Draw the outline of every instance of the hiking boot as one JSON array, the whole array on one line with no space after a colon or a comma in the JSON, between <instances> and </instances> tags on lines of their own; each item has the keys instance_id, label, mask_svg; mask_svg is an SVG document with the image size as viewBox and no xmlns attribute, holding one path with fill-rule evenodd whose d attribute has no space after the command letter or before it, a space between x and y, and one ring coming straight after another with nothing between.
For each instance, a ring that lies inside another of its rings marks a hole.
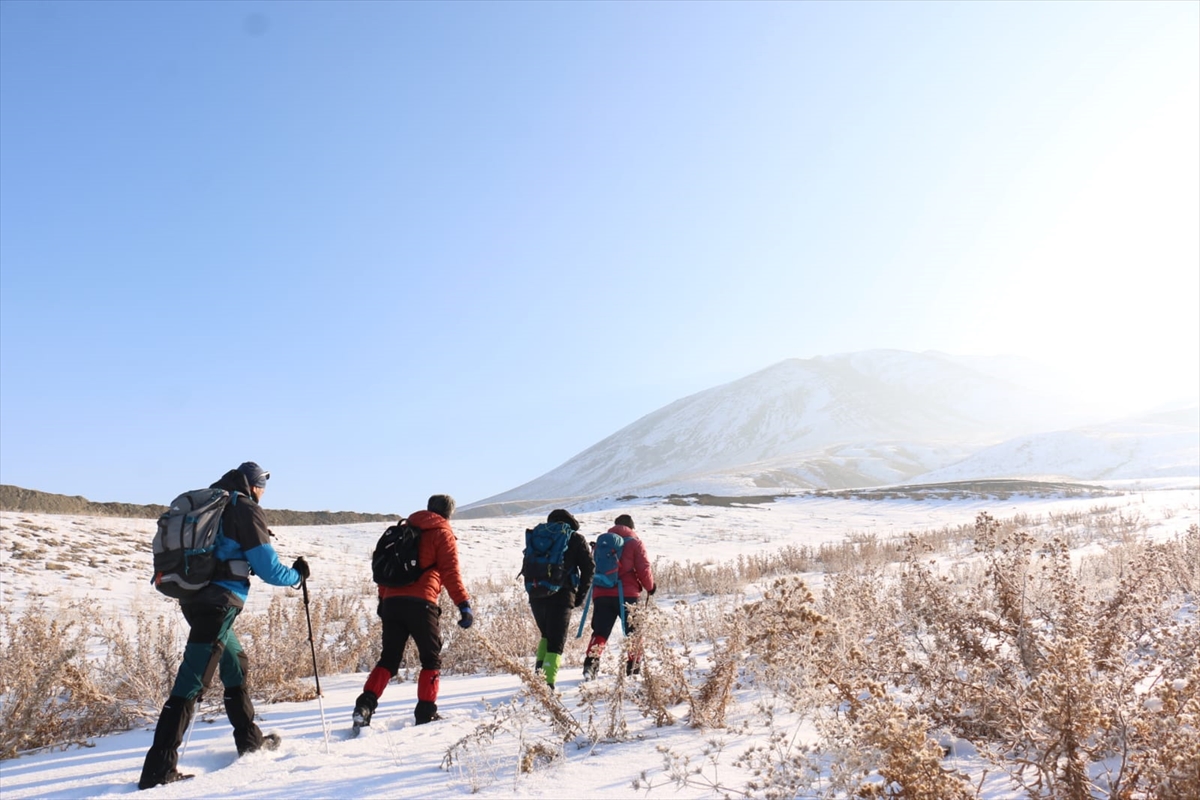
<instances>
[{"instance_id":1,"label":"hiking boot","mask_svg":"<svg viewBox=\"0 0 1200 800\"><path fill-rule=\"evenodd\" d=\"M149 780L144 776L138 785L138 789L143 790L156 787L154 786L164 785L193 778L194 774L187 774L181 773L176 770L171 770L162 777L156 780Z\"/></svg>"},{"instance_id":2,"label":"hiking boot","mask_svg":"<svg viewBox=\"0 0 1200 800\"><path fill-rule=\"evenodd\" d=\"M599 659L590 656L585 658L583 669L583 680L588 681L596 678L598 671Z\"/></svg>"},{"instance_id":3,"label":"hiking boot","mask_svg":"<svg viewBox=\"0 0 1200 800\"><path fill-rule=\"evenodd\" d=\"M281 743L281 738L279 734L273 733L261 735L261 740L259 744L249 744L243 747L238 747L238 752L239 756L260 751L261 750L270 751L274 751L278 749Z\"/></svg>"},{"instance_id":4,"label":"hiking boot","mask_svg":"<svg viewBox=\"0 0 1200 800\"><path fill-rule=\"evenodd\" d=\"M536 660L534 667L534 672L539 673L543 670L544 662L541 660Z\"/></svg>"},{"instance_id":5,"label":"hiking boot","mask_svg":"<svg viewBox=\"0 0 1200 800\"><path fill-rule=\"evenodd\" d=\"M352 723L354 728L369 727L373 713L373 711L369 706L359 705L354 708L352 719Z\"/></svg>"},{"instance_id":6,"label":"hiking boot","mask_svg":"<svg viewBox=\"0 0 1200 800\"><path fill-rule=\"evenodd\" d=\"M641 662L630 660L626 662L626 676L640 675L641 669Z\"/></svg>"},{"instance_id":7,"label":"hiking boot","mask_svg":"<svg viewBox=\"0 0 1200 800\"><path fill-rule=\"evenodd\" d=\"M364 691L357 697L352 719L353 727L357 728L370 726L371 719L378 704L378 697L373 693Z\"/></svg>"},{"instance_id":8,"label":"hiking boot","mask_svg":"<svg viewBox=\"0 0 1200 800\"><path fill-rule=\"evenodd\" d=\"M443 719L438 713L436 704L430 701L420 700L417 704L414 715L415 717L415 724L420 725L433 721Z\"/></svg>"},{"instance_id":9,"label":"hiking boot","mask_svg":"<svg viewBox=\"0 0 1200 800\"><path fill-rule=\"evenodd\" d=\"M138 784L139 789L145 789L191 777L177 772L178 751L193 717L196 699L173 695L167 699L155 728L153 742L146 755Z\"/></svg>"}]
</instances>

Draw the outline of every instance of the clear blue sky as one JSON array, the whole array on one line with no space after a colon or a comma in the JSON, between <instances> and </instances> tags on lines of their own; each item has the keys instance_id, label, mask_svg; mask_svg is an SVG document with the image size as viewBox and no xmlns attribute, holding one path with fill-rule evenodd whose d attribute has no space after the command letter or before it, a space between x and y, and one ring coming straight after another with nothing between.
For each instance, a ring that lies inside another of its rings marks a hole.
<instances>
[{"instance_id":1,"label":"clear blue sky","mask_svg":"<svg viewBox=\"0 0 1200 800\"><path fill-rule=\"evenodd\" d=\"M780 361L879 347L1035 356L1102 383L1104 393L1137 405L1197 393L1200 382L1200 4L1194 2L746 3L30 2L0 1L0 482L105 501L162 502L250 458L273 470L269 506L408 513L437 491L471 502L524 483L661 405Z\"/></svg>"}]
</instances>

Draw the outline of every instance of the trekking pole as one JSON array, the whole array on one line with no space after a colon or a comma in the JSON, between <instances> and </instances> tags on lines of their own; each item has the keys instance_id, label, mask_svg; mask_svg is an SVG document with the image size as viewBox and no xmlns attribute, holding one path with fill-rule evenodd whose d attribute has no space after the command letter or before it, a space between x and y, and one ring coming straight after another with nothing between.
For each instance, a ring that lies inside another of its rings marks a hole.
<instances>
[{"instance_id":1,"label":"trekking pole","mask_svg":"<svg viewBox=\"0 0 1200 800\"><path fill-rule=\"evenodd\" d=\"M326 722L322 694L319 681L319 676L312 625L311 616L309 609L310 602L306 579L302 577L301 585L308 629L308 638L312 655L314 675L324 738L326 754L329 752L329 730Z\"/></svg>"},{"instance_id":2,"label":"trekking pole","mask_svg":"<svg viewBox=\"0 0 1200 800\"><path fill-rule=\"evenodd\" d=\"M587 617L594 586L591 586L587 594L583 608L582 614L577 633L575 638L582 638L584 627Z\"/></svg>"},{"instance_id":3,"label":"trekking pole","mask_svg":"<svg viewBox=\"0 0 1200 800\"><path fill-rule=\"evenodd\" d=\"M196 699L193 715L188 726L186 736L181 749L179 758L182 759L186 752L194 727L195 719L198 712L195 708L199 706L201 698L199 695Z\"/></svg>"}]
</instances>

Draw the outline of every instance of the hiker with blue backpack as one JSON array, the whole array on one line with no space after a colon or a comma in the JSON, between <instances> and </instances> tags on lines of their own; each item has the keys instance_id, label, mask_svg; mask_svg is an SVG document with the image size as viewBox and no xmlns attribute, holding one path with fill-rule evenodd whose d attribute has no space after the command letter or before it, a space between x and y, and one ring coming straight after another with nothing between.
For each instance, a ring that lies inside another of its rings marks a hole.
<instances>
[{"instance_id":1,"label":"hiker with blue backpack","mask_svg":"<svg viewBox=\"0 0 1200 800\"><path fill-rule=\"evenodd\" d=\"M594 547L595 571L591 596L594 609L592 620L592 635L588 645L583 672L584 681L596 678L601 657L616 621L621 620L624 635L630 635L634 630L630 621L629 609L638 603L642 589L652 596L657 588L643 543L635 531L631 515L621 514L616 518L614 526L598 537ZM626 662L626 675L641 674L641 652L632 650Z\"/></svg>"},{"instance_id":2,"label":"hiker with blue backpack","mask_svg":"<svg viewBox=\"0 0 1200 800\"><path fill-rule=\"evenodd\" d=\"M572 609L583 604L591 585L594 569L593 559L587 542L579 532L579 522L566 509L555 509L548 516L546 521L526 531L526 544L522 571L532 613L541 634L536 654L535 671L543 672L547 685L554 688L565 644Z\"/></svg>"},{"instance_id":3,"label":"hiker with blue backpack","mask_svg":"<svg viewBox=\"0 0 1200 800\"><path fill-rule=\"evenodd\" d=\"M271 474L252 461L229 471L208 489L181 494L161 517L154 544L155 562L154 586L163 594L177 600L191 630L171 693L161 711L137 787L142 790L192 777L177 770L178 750L191 723L198 698L218 673L224 688L224 706L231 725L238 755L279 747L280 737L274 733L264 736L254 721L255 713L247 687L248 659L232 627L249 594L249 575L255 575L272 585L299 588L311 573L302 556L290 568L279 562L260 502ZM185 548L180 546L181 535L204 539Z\"/></svg>"}]
</instances>

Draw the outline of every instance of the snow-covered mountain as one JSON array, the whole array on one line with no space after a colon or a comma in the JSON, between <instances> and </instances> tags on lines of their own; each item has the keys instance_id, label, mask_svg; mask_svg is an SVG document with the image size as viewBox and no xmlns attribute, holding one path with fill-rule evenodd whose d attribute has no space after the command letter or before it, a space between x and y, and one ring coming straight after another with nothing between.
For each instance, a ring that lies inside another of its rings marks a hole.
<instances>
[{"instance_id":1,"label":"snow-covered mountain","mask_svg":"<svg viewBox=\"0 0 1200 800\"><path fill-rule=\"evenodd\" d=\"M1127 421L1106 426L1078 400L1073 402L1046 389L1045 377L1037 365L1014 358L973 358L886 349L804 360L790 359L736 381L683 398L643 417L537 479L472 505L477 508L518 510L556 501L582 502L596 497L698 491L733 493L758 490L855 488L929 479L1044 476L1083 479L1198 474L1200 435L1195 412L1172 421Z\"/></svg>"}]
</instances>

